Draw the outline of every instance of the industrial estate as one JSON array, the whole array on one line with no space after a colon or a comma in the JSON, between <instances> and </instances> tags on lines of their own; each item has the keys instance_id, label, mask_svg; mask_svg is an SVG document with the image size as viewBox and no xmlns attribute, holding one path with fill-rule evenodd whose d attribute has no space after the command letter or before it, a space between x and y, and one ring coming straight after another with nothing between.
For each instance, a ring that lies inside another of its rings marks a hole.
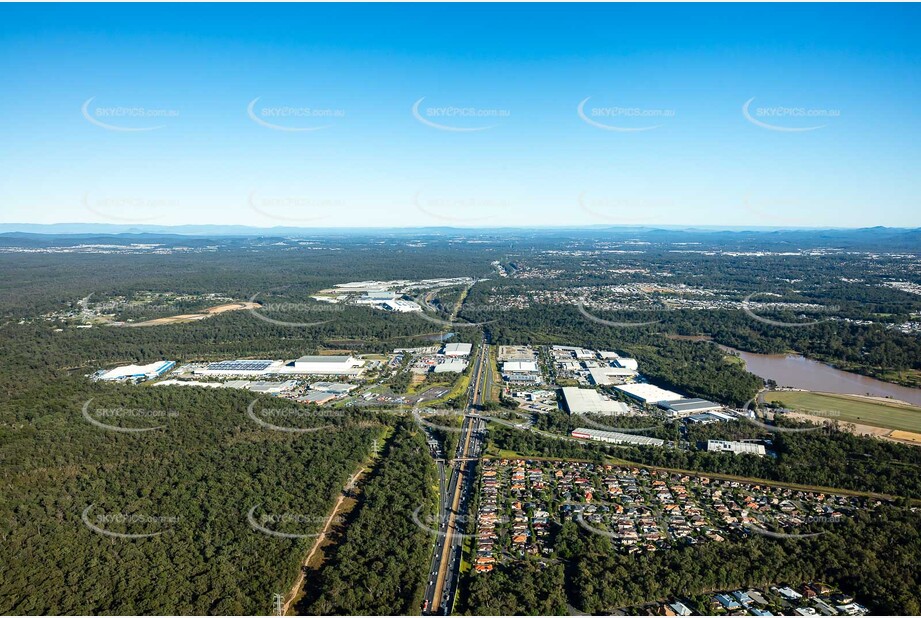
<instances>
[{"instance_id":1,"label":"industrial estate","mask_svg":"<svg viewBox=\"0 0 921 618\"><path fill-rule=\"evenodd\" d=\"M292 360L248 359L177 363L171 359L99 370L92 379L159 386L243 389L314 406L354 407L377 403L413 404L438 466L441 490L430 579L421 612L448 615L456 606L462 569L485 576L497 567L528 559L553 560L558 527L569 520L592 534L608 537L620 553L667 552L672 548L762 534L789 534L793 539L804 526L820 521L828 524L880 506L879 500L662 470L565 460L516 458L484 452L489 424L536 432L535 418L558 413L569 414L577 427L565 435L541 430L540 435L562 440L669 449L699 450L729 456L772 456L770 436L740 441L712 439L699 443L650 436L647 429L618 426L626 420L669 421L685 426L746 422L755 419L755 411L686 395L649 383L638 360L610 351L571 346L489 345L482 341L416 348L394 348L389 354L307 355ZM757 615L790 612L800 615L864 615L867 607L821 584L806 583L767 589L731 590L711 595L711 611ZM455 453L445 453L439 436L439 416L432 403L448 394L464 374L471 374ZM380 386L400 379L447 373L456 376L442 388L430 388L415 396L388 395ZM694 615L685 602L678 598L642 610L667 615ZM495 395L512 404L512 413L486 414L484 404ZM349 289L369 286L349 283Z\"/></svg>"}]
</instances>

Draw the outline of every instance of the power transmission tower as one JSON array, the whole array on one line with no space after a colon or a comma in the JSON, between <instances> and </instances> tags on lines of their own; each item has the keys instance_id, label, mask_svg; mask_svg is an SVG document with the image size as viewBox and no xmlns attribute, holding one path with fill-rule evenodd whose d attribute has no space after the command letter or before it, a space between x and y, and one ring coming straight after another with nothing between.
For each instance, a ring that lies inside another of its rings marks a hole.
<instances>
[{"instance_id":1,"label":"power transmission tower","mask_svg":"<svg viewBox=\"0 0 921 618\"><path fill-rule=\"evenodd\" d=\"M275 593L274 596L275 616L285 616L284 607L284 602L283 595L279 593Z\"/></svg>"}]
</instances>

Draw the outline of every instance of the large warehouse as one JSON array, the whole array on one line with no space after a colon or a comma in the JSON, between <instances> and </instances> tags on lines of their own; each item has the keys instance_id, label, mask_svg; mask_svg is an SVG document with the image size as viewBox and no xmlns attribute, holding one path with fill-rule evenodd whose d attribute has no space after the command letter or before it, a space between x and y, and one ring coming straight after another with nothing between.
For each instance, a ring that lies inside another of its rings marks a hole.
<instances>
[{"instance_id":1,"label":"large warehouse","mask_svg":"<svg viewBox=\"0 0 921 618\"><path fill-rule=\"evenodd\" d=\"M227 376L256 376L263 375L279 368L283 365L282 361L266 360L237 359L233 360L215 362L208 364L204 369L197 369L193 372L198 375Z\"/></svg>"},{"instance_id":2,"label":"large warehouse","mask_svg":"<svg viewBox=\"0 0 921 618\"><path fill-rule=\"evenodd\" d=\"M603 367L593 367L589 369L592 382L597 385L611 385L621 383L627 379L632 378L636 375L636 371L627 368L605 366Z\"/></svg>"},{"instance_id":3,"label":"large warehouse","mask_svg":"<svg viewBox=\"0 0 921 618\"><path fill-rule=\"evenodd\" d=\"M614 386L613 388L624 393L645 404L658 404L661 402L670 402L685 399L681 394L666 390L654 385L645 383L636 383Z\"/></svg>"},{"instance_id":4,"label":"large warehouse","mask_svg":"<svg viewBox=\"0 0 921 618\"><path fill-rule=\"evenodd\" d=\"M507 361L502 364L502 375L505 380L512 383L524 383L539 384L541 380L541 376L537 362L533 361Z\"/></svg>"},{"instance_id":5,"label":"large warehouse","mask_svg":"<svg viewBox=\"0 0 921 618\"><path fill-rule=\"evenodd\" d=\"M570 414L584 414L589 413L594 414L617 415L629 414L630 410L629 406L623 402L615 401L603 397L593 389L584 389L576 387L563 387L562 390L565 404Z\"/></svg>"},{"instance_id":6,"label":"large warehouse","mask_svg":"<svg viewBox=\"0 0 921 618\"><path fill-rule=\"evenodd\" d=\"M331 393L337 395L345 395L358 387L358 385L345 383L321 382L315 382L310 385L310 389L314 391L325 392Z\"/></svg>"},{"instance_id":7,"label":"large warehouse","mask_svg":"<svg viewBox=\"0 0 921 618\"><path fill-rule=\"evenodd\" d=\"M445 345L442 353L446 356L451 357L468 357L472 350L472 344L468 343L449 343Z\"/></svg>"},{"instance_id":8,"label":"large warehouse","mask_svg":"<svg viewBox=\"0 0 921 618\"><path fill-rule=\"evenodd\" d=\"M283 373L292 373L318 375L358 375L363 371L364 361L351 356L313 356L307 355L296 359L292 365L288 365L283 369Z\"/></svg>"},{"instance_id":9,"label":"large warehouse","mask_svg":"<svg viewBox=\"0 0 921 618\"><path fill-rule=\"evenodd\" d=\"M466 360L458 358L451 358L434 366L432 370L435 373L460 373L467 369L468 363Z\"/></svg>"},{"instance_id":10,"label":"large warehouse","mask_svg":"<svg viewBox=\"0 0 921 618\"><path fill-rule=\"evenodd\" d=\"M413 301L401 299L393 299L381 302L376 305L381 309L401 313L422 312L422 307Z\"/></svg>"},{"instance_id":11,"label":"large warehouse","mask_svg":"<svg viewBox=\"0 0 921 618\"><path fill-rule=\"evenodd\" d=\"M638 361L632 358L620 357L613 360L618 367L634 371L638 371Z\"/></svg>"},{"instance_id":12,"label":"large warehouse","mask_svg":"<svg viewBox=\"0 0 921 618\"><path fill-rule=\"evenodd\" d=\"M730 452L736 454L752 454L762 456L766 453L764 445L747 442L712 440L708 440L707 445L707 451L714 452Z\"/></svg>"},{"instance_id":13,"label":"large warehouse","mask_svg":"<svg viewBox=\"0 0 921 618\"><path fill-rule=\"evenodd\" d=\"M151 363L147 365L129 365L115 368L97 375L96 379L105 381L128 380L135 380L152 379L163 375L175 366L175 361L167 361L166 360Z\"/></svg>"},{"instance_id":14,"label":"large warehouse","mask_svg":"<svg viewBox=\"0 0 921 618\"><path fill-rule=\"evenodd\" d=\"M664 440L636 434L630 434L584 428L577 428L570 433L572 437L612 443L617 444L627 444L649 446L664 446Z\"/></svg>"},{"instance_id":15,"label":"large warehouse","mask_svg":"<svg viewBox=\"0 0 921 618\"><path fill-rule=\"evenodd\" d=\"M665 410L669 417L680 418L706 412L720 411L723 407L722 405L708 400L697 398L681 399L683 400L659 402L659 407Z\"/></svg>"}]
</instances>

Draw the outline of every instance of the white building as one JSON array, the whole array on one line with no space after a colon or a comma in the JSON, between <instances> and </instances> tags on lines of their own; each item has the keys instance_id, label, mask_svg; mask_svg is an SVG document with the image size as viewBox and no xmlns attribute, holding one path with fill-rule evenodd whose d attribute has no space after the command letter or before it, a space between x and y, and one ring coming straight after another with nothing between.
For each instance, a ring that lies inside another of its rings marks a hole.
<instances>
[{"instance_id":1,"label":"white building","mask_svg":"<svg viewBox=\"0 0 921 618\"><path fill-rule=\"evenodd\" d=\"M175 366L175 361L169 361L163 360L144 365L128 365L119 367L97 374L96 379L106 381L131 380L152 379L163 375Z\"/></svg>"},{"instance_id":2,"label":"white building","mask_svg":"<svg viewBox=\"0 0 921 618\"><path fill-rule=\"evenodd\" d=\"M271 360L261 360L240 359L234 360L221 361L208 364L205 368L199 369L195 369L193 373L197 375L216 376L254 376L263 375L279 369L283 366L283 361Z\"/></svg>"},{"instance_id":3,"label":"white building","mask_svg":"<svg viewBox=\"0 0 921 618\"><path fill-rule=\"evenodd\" d=\"M420 312L422 311L422 307L413 301L398 299L391 300L387 300L379 303L380 308L389 311L397 312L401 313Z\"/></svg>"},{"instance_id":4,"label":"white building","mask_svg":"<svg viewBox=\"0 0 921 618\"><path fill-rule=\"evenodd\" d=\"M319 405L322 405L336 399L337 397L334 393L315 391L311 390L296 398L296 401L303 403L311 403Z\"/></svg>"},{"instance_id":5,"label":"white building","mask_svg":"<svg viewBox=\"0 0 921 618\"><path fill-rule=\"evenodd\" d=\"M446 356L451 357L468 357L472 351L472 344L468 343L449 343L444 346L442 353Z\"/></svg>"},{"instance_id":6,"label":"white building","mask_svg":"<svg viewBox=\"0 0 921 618\"><path fill-rule=\"evenodd\" d=\"M527 383L536 384L540 383L541 379L540 371L537 362L533 361L508 361L503 363L502 368L502 375L505 380L512 383Z\"/></svg>"},{"instance_id":7,"label":"white building","mask_svg":"<svg viewBox=\"0 0 921 618\"><path fill-rule=\"evenodd\" d=\"M433 373L452 373L450 372L462 373L467 367L469 363L465 360L456 358L452 358L433 366Z\"/></svg>"},{"instance_id":8,"label":"white building","mask_svg":"<svg viewBox=\"0 0 921 618\"><path fill-rule=\"evenodd\" d=\"M375 302L394 300L395 296L394 292L386 290L369 290L365 292L363 299L368 301Z\"/></svg>"},{"instance_id":9,"label":"white building","mask_svg":"<svg viewBox=\"0 0 921 618\"><path fill-rule=\"evenodd\" d=\"M651 384L643 383L636 383L634 384L615 385L614 388L640 401L645 404L656 404L667 401L677 401L685 398L677 393L663 389Z\"/></svg>"},{"instance_id":10,"label":"white building","mask_svg":"<svg viewBox=\"0 0 921 618\"><path fill-rule=\"evenodd\" d=\"M631 369L618 367L603 366L589 368L589 372L593 383L597 385L609 385L621 383L625 380L636 376L636 371Z\"/></svg>"},{"instance_id":11,"label":"white building","mask_svg":"<svg viewBox=\"0 0 921 618\"><path fill-rule=\"evenodd\" d=\"M364 361L350 356L312 356L308 355L296 359L293 364L283 368L282 373L292 373L318 375L358 375L363 371Z\"/></svg>"},{"instance_id":12,"label":"white building","mask_svg":"<svg viewBox=\"0 0 921 618\"><path fill-rule=\"evenodd\" d=\"M664 440L636 434L630 434L584 428L578 428L572 431L571 436L577 438L619 444L627 444L647 446L664 446Z\"/></svg>"},{"instance_id":13,"label":"white building","mask_svg":"<svg viewBox=\"0 0 921 618\"><path fill-rule=\"evenodd\" d=\"M577 361L573 360L565 360L557 363L558 368L561 370L571 372L577 372L582 369L581 363Z\"/></svg>"},{"instance_id":14,"label":"white building","mask_svg":"<svg viewBox=\"0 0 921 618\"><path fill-rule=\"evenodd\" d=\"M248 390L265 394L277 394L291 390L297 386L297 382L294 380L289 380L282 382L274 382L258 381L250 383L247 385Z\"/></svg>"},{"instance_id":15,"label":"white building","mask_svg":"<svg viewBox=\"0 0 921 618\"><path fill-rule=\"evenodd\" d=\"M537 363L534 361L510 361L503 363L502 370L503 373L533 373L539 371Z\"/></svg>"},{"instance_id":16,"label":"white building","mask_svg":"<svg viewBox=\"0 0 921 618\"><path fill-rule=\"evenodd\" d=\"M345 383L321 382L315 382L310 385L310 390L321 392L327 392L338 395L343 395L348 393L357 388L358 388L358 385Z\"/></svg>"},{"instance_id":17,"label":"white building","mask_svg":"<svg viewBox=\"0 0 921 618\"><path fill-rule=\"evenodd\" d=\"M251 382L244 380L235 380L224 382L209 382L190 380L167 379L154 384L154 386L192 386L206 388L246 388Z\"/></svg>"},{"instance_id":18,"label":"white building","mask_svg":"<svg viewBox=\"0 0 921 618\"><path fill-rule=\"evenodd\" d=\"M555 345L551 347L551 353L555 353L554 356L561 357L573 357L578 360L590 360L596 358L595 352L576 346L563 346Z\"/></svg>"},{"instance_id":19,"label":"white building","mask_svg":"<svg viewBox=\"0 0 921 618\"><path fill-rule=\"evenodd\" d=\"M630 407L625 403L608 399L593 389L584 389L576 387L563 387L562 390L565 404L570 414L587 414L621 415L630 413Z\"/></svg>"},{"instance_id":20,"label":"white building","mask_svg":"<svg viewBox=\"0 0 921 618\"><path fill-rule=\"evenodd\" d=\"M707 451L712 452L730 452L736 454L752 454L762 456L766 453L764 445L745 442L714 440L708 440L707 445Z\"/></svg>"},{"instance_id":21,"label":"white building","mask_svg":"<svg viewBox=\"0 0 921 618\"><path fill-rule=\"evenodd\" d=\"M668 416L675 418L679 418L707 412L717 412L723 409L722 405L714 402L698 398L692 398L673 401L667 401L659 403L659 407L665 410Z\"/></svg>"}]
</instances>

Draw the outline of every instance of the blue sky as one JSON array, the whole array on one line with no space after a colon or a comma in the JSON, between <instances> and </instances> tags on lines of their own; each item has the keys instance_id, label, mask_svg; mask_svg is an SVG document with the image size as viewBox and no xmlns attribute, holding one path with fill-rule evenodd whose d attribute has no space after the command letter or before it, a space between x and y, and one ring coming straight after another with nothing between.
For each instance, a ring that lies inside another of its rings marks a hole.
<instances>
[{"instance_id":1,"label":"blue sky","mask_svg":"<svg viewBox=\"0 0 921 618\"><path fill-rule=\"evenodd\" d=\"M324 226L675 224L769 226L919 226L919 132L921 8L911 5L238 5L107 5L0 5L0 136L0 205L2 222L197 223Z\"/></svg>"}]
</instances>

